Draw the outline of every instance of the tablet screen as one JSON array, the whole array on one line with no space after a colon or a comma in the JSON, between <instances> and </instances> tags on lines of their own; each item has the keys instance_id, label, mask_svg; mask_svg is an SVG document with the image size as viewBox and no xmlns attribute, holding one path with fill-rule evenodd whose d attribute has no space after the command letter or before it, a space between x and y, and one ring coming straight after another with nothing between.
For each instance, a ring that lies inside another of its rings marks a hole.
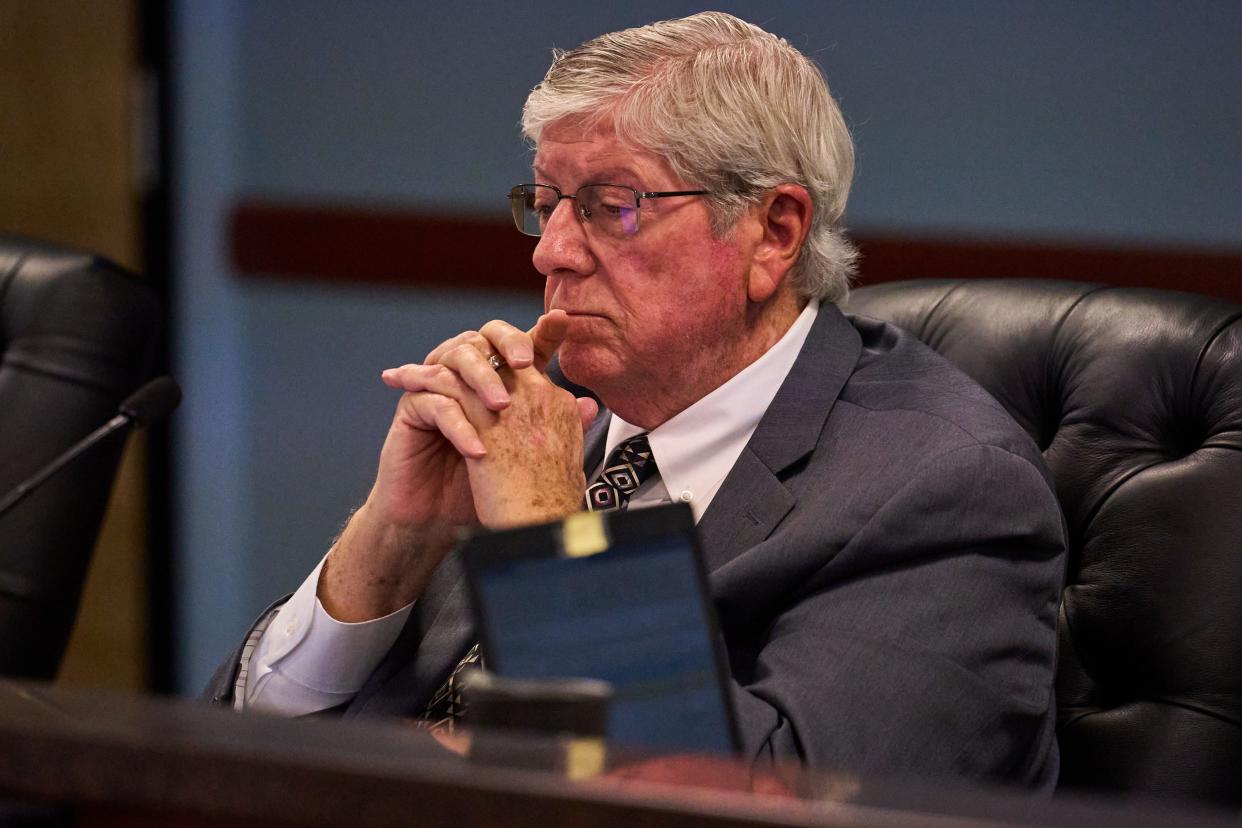
<instances>
[{"instance_id":1,"label":"tablet screen","mask_svg":"<svg viewBox=\"0 0 1242 828\"><path fill-rule=\"evenodd\" d=\"M667 750L730 752L736 747L713 615L708 603L693 524L687 507L668 506L608 516L609 544L602 552L578 557L568 556L558 542L556 526L488 534L466 543L466 558L480 624L487 667L499 675L520 678L584 677L605 680L614 686L607 733L612 744Z\"/></svg>"}]
</instances>

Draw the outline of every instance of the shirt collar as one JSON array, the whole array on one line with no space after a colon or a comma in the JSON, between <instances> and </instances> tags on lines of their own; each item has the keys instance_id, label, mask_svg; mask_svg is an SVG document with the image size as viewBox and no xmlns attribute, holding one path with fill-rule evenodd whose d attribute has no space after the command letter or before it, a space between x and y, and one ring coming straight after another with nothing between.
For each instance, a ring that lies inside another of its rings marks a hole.
<instances>
[{"instance_id":1,"label":"shirt collar","mask_svg":"<svg viewBox=\"0 0 1242 828\"><path fill-rule=\"evenodd\" d=\"M784 335L768 351L716 389L651 431L648 439L664 485L672 500L689 502L697 522L747 443L793 365L817 316L819 300L811 299ZM604 457L608 457L617 444L645 430L612 414L608 429Z\"/></svg>"}]
</instances>

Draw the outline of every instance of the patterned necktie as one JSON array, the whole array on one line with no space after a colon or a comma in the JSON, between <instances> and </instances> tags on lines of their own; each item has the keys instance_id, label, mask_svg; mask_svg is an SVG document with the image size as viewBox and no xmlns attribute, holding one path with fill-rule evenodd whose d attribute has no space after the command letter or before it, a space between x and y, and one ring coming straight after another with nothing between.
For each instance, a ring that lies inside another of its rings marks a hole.
<instances>
[{"instance_id":1,"label":"patterned necktie","mask_svg":"<svg viewBox=\"0 0 1242 828\"><path fill-rule=\"evenodd\" d=\"M607 459L597 479L587 487L584 498L586 509L592 511L613 511L626 508L629 498L648 479L655 475L658 470L648 440L647 433L643 433L630 438L617 445Z\"/></svg>"},{"instance_id":2,"label":"patterned necktie","mask_svg":"<svg viewBox=\"0 0 1242 828\"><path fill-rule=\"evenodd\" d=\"M645 433L627 439L614 448L595 482L588 486L584 496L585 508L591 511L613 511L625 508L631 495L648 479L657 474L657 467ZM467 709L461 694L461 681L470 669L485 669L477 642L472 646L428 704L418 724L436 729L445 729L451 733L455 723Z\"/></svg>"}]
</instances>

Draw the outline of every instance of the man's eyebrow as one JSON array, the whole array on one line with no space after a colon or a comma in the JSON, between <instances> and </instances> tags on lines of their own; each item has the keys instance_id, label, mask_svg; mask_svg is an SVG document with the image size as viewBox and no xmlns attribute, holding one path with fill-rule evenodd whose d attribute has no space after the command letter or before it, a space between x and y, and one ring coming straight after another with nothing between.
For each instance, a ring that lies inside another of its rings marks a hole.
<instances>
[{"instance_id":1,"label":"man's eyebrow","mask_svg":"<svg viewBox=\"0 0 1242 828\"><path fill-rule=\"evenodd\" d=\"M625 180L636 181L640 178L635 171L626 167L612 167L593 171L591 183L620 183Z\"/></svg>"}]
</instances>

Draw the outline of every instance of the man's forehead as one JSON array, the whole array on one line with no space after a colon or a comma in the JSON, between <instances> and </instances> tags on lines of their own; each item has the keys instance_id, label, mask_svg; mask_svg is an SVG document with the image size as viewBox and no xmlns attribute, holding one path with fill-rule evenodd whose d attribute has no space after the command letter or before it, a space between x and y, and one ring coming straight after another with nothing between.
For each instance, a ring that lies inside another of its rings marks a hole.
<instances>
[{"instance_id":1,"label":"man's forehead","mask_svg":"<svg viewBox=\"0 0 1242 828\"><path fill-rule=\"evenodd\" d=\"M583 164L611 164L617 166L629 166L633 157L637 154L633 149L622 144L610 124L600 124L587 128L576 122L557 121L551 124L543 130L536 150L534 165L537 171L546 171L555 166L571 166Z\"/></svg>"},{"instance_id":2,"label":"man's forehead","mask_svg":"<svg viewBox=\"0 0 1242 828\"><path fill-rule=\"evenodd\" d=\"M541 134L533 165L534 174L545 177L570 176L585 176L590 177L611 176L621 184L623 178L643 178L672 171L665 159L655 153L635 148L619 139L610 122L606 121L585 126L579 121L557 121L545 128Z\"/></svg>"}]
</instances>

